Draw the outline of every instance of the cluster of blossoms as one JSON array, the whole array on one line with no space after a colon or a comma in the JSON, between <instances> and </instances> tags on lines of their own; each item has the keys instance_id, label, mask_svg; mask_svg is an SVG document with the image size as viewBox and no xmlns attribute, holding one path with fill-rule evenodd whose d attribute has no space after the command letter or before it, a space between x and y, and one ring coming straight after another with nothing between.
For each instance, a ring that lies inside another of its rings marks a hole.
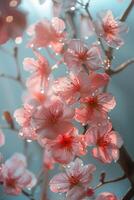
<instances>
[{"instance_id":1,"label":"cluster of blossoms","mask_svg":"<svg viewBox=\"0 0 134 200\"><path fill-rule=\"evenodd\" d=\"M3 158L4 157L0 156L0 185L3 185L4 191L6 193L12 195L17 195L21 194L22 190L26 188L29 189L31 189L36 183L36 178L34 174L28 170L27 169L27 164L26 159L24 155L20 153L15 153L13 156L4 162L3 163ZM4 145L5 143L5 137L3 132L1 130L0 133L0 147Z\"/></svg>"},{"instance_id":2,"label":"cluster of blossoms","mask_svg":"<svg viewBox=\"0 0 134 200\"><path fill-rule=\"evenodd\" d=\"M32 26L28 29L28 33L32 38L28 45L33 51L36 58L25 58L23 64L25 70L29 71L31 75L27 80L26 84L27 90L27 94L24 99L23 106L15 111L14 116L21 127L19 134L21 137L29 141L35 140L41 145L44 150L44 167L48 169L52 169L55 163L62 164L65 168L65 172L54 176L50 182L50 189L54 192L65 193L67 200L83 200L92 196L96 200L117 200L117 197L112 193L104 192L96 197L96 189L91 184L93 174L97 168L92 164L84 165L82 161L79 157L86 155L88 151L88 147L93 146L92 151L93 157L104 163L110 163L119 159L119 150L123 143L121 136L117 132L113 130L108 113L116 106L116 102L114 96L104 90L110 79L104 68L102 54L99 46L96 42L89 46L84 40L76 39L68 39L68 35L65 29L65 22L61 19L56 17L51 20L43 20ZM0 174L0 182L7 193L17 195L21 193L24 188L32 188L36 183L36 179L34 175L26 169L27 166L25 157L22 154L16 153L8 160L4 164L1 157ZM104 15L99 16L98 21L93 21L96 33L108 46L115 47L120 47L123 43L120 34L128 29L122 23L114 19L111 11L107 11ZM52 74L53 68L48 60L40 52L37 48L45 48L54 57L53 52L59 55L61 61L56 61L55 65L65 65L68 70L68 75L55 79ZM0 146L4 144L4 136L0 131ZM79 132L76 123L80 123L84 130Z\"/></svg>"},{"instance_id":3,"label":"cluster of blossoms","mask_svg":"<svg viewBox=\"0 0 134 200\"><path fill-rule=\"evenodd\" d=\"M119 134L112 129L112 125L107 114L115 107L116 103L114 96L108 92L104 92L103 88L107 86L110 78L104 71L100 47L95 43L90 46L82 40L76 39L68 40L65 30L65 24L63 20L58 18L53 18L52 21L47 20L43 20L29 28L28 33L33 37L27 46L32 48L37 59L29 58L25 58L23 63L24 69L30 72L31 74L26 83L28 94L25 98L23 107L16 110L14 115L18 123L21 127L19 135L28 140L36 140L44 149L44 166L49 169L53 168L55 163L59 163L65 166L65 173L61 173L53 177L50 183L50 189L54 192L66 193L67 200L81 200L87 197L95 196L95 189L88 187L92 180L92 175L96 168L93 164L84 166L82 161L78 157L85 155L89 146L93 146L92 153L93 157L104 163L110 163L119 159L119 148L122 146L123 142ZM120 33L125 30L122 23L115 20L111 11L107 11L103 17L99 21L95 22L96 30L98 34L108 45L118 47L123 44ZM66 65L68 69L68 75L55 79L52 74L52 68L48 61L36 48L48 48L60 55L62 65ZM95 200L117 200L116 195L109 193L101 193ZM80 133L76 126L75 121L80 123L84 127L88 127L85 131Z\"/></svg>"}]
</instances>

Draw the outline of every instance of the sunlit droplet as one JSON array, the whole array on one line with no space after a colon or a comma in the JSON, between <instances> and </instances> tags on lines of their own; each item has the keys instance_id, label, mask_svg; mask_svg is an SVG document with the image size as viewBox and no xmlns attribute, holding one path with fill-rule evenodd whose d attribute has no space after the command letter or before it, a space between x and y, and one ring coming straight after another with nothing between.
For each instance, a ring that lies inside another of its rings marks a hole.
<instances>
[{"instance_id":1,"label":"sunlit droplet","mask_svg":"<svg viewBox=\"0 0 134 200\"><path fill-rule=\"evenodd\" d=\"M22 42L22 37L16 37L15 42L17 44L21 44Z\"/></svg>"},{"instance_id":2,"label":"sunlit droplet","mask_svg":"<svg viewBox=\"0 0 134 200\"><path fill-rule=\"evenodd\" d=\"M9 2L9 6L12 7L16 7L18 3L17 0L12 0Z\"/></svg>"},{"instance_id":3,"label":"sunlit droplet","mask_svg":"<svg viewBox=\"0 0 134 200\"><path fill-rule=\"evenodd\" d=\"M33 141L29 139L28 138L27 142L30 143Z\"/></svg>"},{"instance_id":4,"label":"sunlit droplet","mask_svg":"<svg viewBox=\"0 0 134 200\"><path fill-rule=\"evenodd\" d=\"M72 11L74 11L76 9L73 5L70 9Z\"/></svg>"},{"instance_id":5,"label":"sunlit droplet","mask_svg":"<svg viewBox=\"0 0 134 200\"><path fill-rule=\"evenodd\" d=\"M13 16L7 16L6 18L6 22L9 23L11 23L13 20Z\"/></svg>"}]
</instances>

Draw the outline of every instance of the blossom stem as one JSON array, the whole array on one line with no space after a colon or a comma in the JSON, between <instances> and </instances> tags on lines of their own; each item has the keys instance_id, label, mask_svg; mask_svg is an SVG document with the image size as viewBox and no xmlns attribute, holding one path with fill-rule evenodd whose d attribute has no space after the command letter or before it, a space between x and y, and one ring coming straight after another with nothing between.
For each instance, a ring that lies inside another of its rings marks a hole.
<instances>
[{"instance_id":1,"label":"blossom stem","mask_svg":"<svg viewBox=\"0 0 134 200\"><path fill-rule=\"evenodd\" d=\"M0 129L7 129L17 132L19 132L19 129L15 128L16 127L6 126L1 126L0 124Z\"/></svg>"},{"instance_id":2,"label":"blossom stem","mask_svg":"<svg viewBox=\"0 0 134 200\"><path fill-rule=\"evenodd\" d=\"M108 68L110 69L106 70L106 73L110 75L111 76L115 75L116 74L117 74L125 69L130 65L134 63L134 58L129 60L128 60L120 65L115 69Z\"/></svg>"},{"instance_id":3,"label":"blossom stem","mask_svg":"<svg viewBox=\"0 0 134 200\"><path fill-rule=\"evenodd\" d=\"M134 0L131 0L131 2L125 11L120 19L120 21L124 22L125 20L126 22L127 16L128 18L129 14L131 11L134 5Z\"/></svg>"},{"instance_id":4,"label":"blossom stem","mask_svg":"<svg viewBox=\"0 0 134 200\"><path fill-rule=\"evenodd\" d=\"M31 194L30 194L24 190L22 190L22 194L27 197L27 198L31 200L35 200L34 196Z\"/></svg>"},{"instance_id":5,"label":"blossom stem","mask_svg":"<svg viewBox=\"0 0 134 200\"><path fill-rule=\"evenodd\" d=\"M94 189L95 190L107 184L118 182L123 180L127 178L127 177L128 176L124 175L120 177L118 177L118 178L106 181L104 180L97 185Z\"/></svg>"},{"instance_id":6,"label":"blossom stem","mask_svg":"<svg viewBox=\"0 0 134 200\"><path fill-rule=\"evenodd\" d=\"M24 88L25 88L24 82L17 77L6 74L1 73L0 76L0 78L3 78L10 79L17 82Z\"/></svg>"}]
</instances>

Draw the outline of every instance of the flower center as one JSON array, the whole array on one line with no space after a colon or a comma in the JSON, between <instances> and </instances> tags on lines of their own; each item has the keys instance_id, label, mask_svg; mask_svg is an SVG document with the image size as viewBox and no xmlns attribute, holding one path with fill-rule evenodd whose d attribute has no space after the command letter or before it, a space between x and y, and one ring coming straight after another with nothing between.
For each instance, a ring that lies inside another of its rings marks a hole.
<instances>
[{"instance_id":1,"label":"flower center","mask_svg":"<svg viewBox=\"0 0 134 200\"><path fill-rule=\"evenodd\" d=\"M79 177L71 176L69 177L69 181L72 187L73 186L77 185L81 182L79 182Z\"/></svg>"},{"instance_id":2,"label":"flower center","mask_svg":"<svg viewBox=\"0 0 134 200\"><path fill-rule=\"evenodd\" d=\"M79 60L81 61L85 61L87 57L87 51L82 51L84 52L81 52L77 54Z\"/></svg>"},{"instance_id":3,"label":"flower center","mask_svg":"<svg viewBox=\"0 0 134 200\"><path fill-rule=\"evenodd\" d=\"M6 180L6 184L8 187L15 188L16 186L16 179L11 178L7 178Z\"/></svg>"},{"instance_id":4,"label":"flower center","mask_svg":"<svg viewBox=\"0 0 134 200\"><path fill-rule=\"evenodd\" d=\"M99 137L97 141L97 145L101 147L105 148L110 144L111 140L108 135L104 135L103 137Z\"/></svg>"},{"instance_id":5,"label":"flower center","mask_svg":"<svg viewBox=\"0 0 134 200\"><path fill-rule=\"evenodd\" d=\"M60 141L60 145L62 148L66 147L67 148L71 148L72 144L72 137L71 136L63 135L62 134Z\"/></svg>"}]
</instances>

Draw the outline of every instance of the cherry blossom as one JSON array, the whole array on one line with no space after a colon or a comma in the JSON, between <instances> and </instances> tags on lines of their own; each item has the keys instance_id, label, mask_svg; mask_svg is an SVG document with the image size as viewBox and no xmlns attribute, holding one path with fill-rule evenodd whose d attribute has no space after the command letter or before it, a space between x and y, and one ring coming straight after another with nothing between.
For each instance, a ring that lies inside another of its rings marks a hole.
<instances>
[{"instance_id":1,"label":"cherry blossom","mask_svg":"<svg viewBox=\"0 0 134 200\"><path fill-rule=\"evenodd\" d=\"M121 137L117 132L112 130L112 127L110 122L109 124L105 126L93 127L89 128L86 132L85 136L87 144L90 146L95 146L92 151L92 155L96 158L103 162L104 163L110 163L114 160L115 161L117 161L119 157L119 147L120 149L123 144L123 141Z\"/></svg>"},{"instance_id":2,"label":"cherry blossom","mask_svg":"<svg viewBox=\"0 0 134 200\"><path fill-rule=\"evenodd\" d=\"M84 136L80 135L78 135L78 130L75 128L73 128L68 132L58 136L57 137L55 140L47 140L45 146L47 149L47 150L51 152L51 155L55 161L63 164L67 164L71 162L75 157L76 156L81 156L86 154L86 145L84 145Z\"/></svg>"},{"instance_id":3,"label":"cherry blossom","mask_svg":"<svg viewBox=\"0 0 134 200\"><path fill-rule=\"evenodd\" d=\"M83 40L76 39L72 39L69 43L67 47L67 50L64 55L64 60L68 67L70 68L74 67L78 68L83 67L81 68L85 67L90 70L96 70L100 68L102 64L101 58L100 56L100 52L99 48L95 45L93 45L89 48L81 41Z\"/></svg>"},{"instance_id":4,"label":"cherry blossom","mask_svg":"<svg viewBox=\"0 0 134 200\"><path fill-rule=\"evenodd\" d=\"M0 3L1 12L0 19L0 44L3 44L7 42L10 38L15 39L17 37L22 36L22 34L24 30L26 27L27 22L26 21L26 14L23 12L17 9L17 7L20 2L19 0L16 0L16 6L13 6L12 2L11 2L8 0L1 0Z\"/></svg>"},{"instance_id":5,"label":"cherry blossom","mask_svg":"<svg viewBox=\"0 0 134 200\"><path fill-rule=\"evenodd\" d=\"M83 71L75 72L75 73L71 71L68 77L62 77L55 81L53 88L57 95L58 95L63 98L66 102L67 103L75 103L80 97L88 94L90 90L90 86L89 88L90 83L89 79L88 74Z\"/></svg>"},{"instance_id":6,"label":"cherry blossom","mask_svg":"<svg viewBox=\"0 0 134 200\"><path fill-rule=\"evenodd\" d=\"M36 179L33 173L32 173L26 169L27 166L26 159L23 155L19 153L15 153L14 155L3 164L2 165L0 171L0 182L4 183L3 184L4 189L6 193L13 195L19 195L22 191L22 189L27 188L32 188L36 183Z\"/></svg>"},{"instance_id":7,"label":"cherry blossom","mask_svg":"<svg viewBox=\"0 0 134 200\"><path fill-rule=\"evenodd\" d=\"M24 107L22 108L17 109L14 113L14 116L16 120L21 127L19 134L21 136L24 138L31 140L31 139L33 140L37 139L37 135L34 129L32 128L31 123L31 118L34 111L34 107L32 105L28 104L24 104Z\"/></svg>"},{"instance_id":8,"label":"cherry blossom","mask_svg":"<svg viewBox=\"0 0 134 200\"><path fill-rule=\"evenodd\" d=\"M83 98L80 99L81 104L80 108L76 108L75 113L75 119L80 122L84 124L91 123L98 123L98 121L103 120L105 120L107 117L107 113L112 110L115 106L116 105L115 98L109 93L100 93L95 95L94 95Z\"/></svg>"},{"instance_id":9,"label":"cherry blossom","mask_svg":"<svg viewBox=\"0 0 134 200\"><path fill-rule=\"evenodd\" d=\"M88 75L87 73L82 70L83 71L72 71L70 72L68 77L62 77L56 80L53 86L53 88L56 94L61 97L63 98L63 100L70 104L74 103L80 99L82 97L87 96L100 88L101 88L107 84L109 80L109 76L107 74L103 73L98 74L94 72L92 72Z\"/></svg>"},{"instance_id":10,"label":"cherry blossom","mask_svg":"<svg viewBox=\"0 0 134 200\"><path fill-rule=\"evenodd\" d=\"M112 193L106 192L104 192L100 194L99 195L96 199L97 200L118 200L118 198Z\"/></svg>"},{"instance_id":11,"label":"cherry blossom","mask_svg":"<svg viewBox=\"0 0 134 200\"><path fill-rule=\"evenodd\" d=\"M84 166L82 160L81 161L78 157L74 162L72 162L66 167L65 172L66 173L61 173L53 177L50 182L50 187L51 191L56 192L62 193L66 193L66 199L69 200L79 200L83 199L84 196L88 194L90 197L93 193L93 190L89 189L89 184L91 183L92 179L92 175L96 168L93 164L89 164ZM89 194L88 192L86 193L85 191L89 191Z\"/></svg>"},{"instance_id":12,"label":"cherry blossom","mask_svg":"<svg viewBox=\"0 0 134 200\"><path fill-rule=\"evenodd\" d=\"M63 133L63 126L65 132L69 130L73 127L73 125L71 121L74 115L74 111L70 106L70 108L61 101L58 99L54 99L49 102L45 102L43 105L38 106L32 116L32 125L34 129L41 138L45 138L52 139L56 138L57 136L58 135Z\"/></svg>"},{"instance_id":13,"label":"cherry blossom","mask_svg":"<svg viewBox=\"0 0 134 200\"><path fill-rule=\"evenodd\" d=\"M5 143L5 138L4 134L0 129L0 147L4 145Z\"/></svg>"},{"instance_id":14,"label":"cherry blossom","mask_svg":"<svg viewBox=\"0 0 134 200\"><path fill-rule=\"evenodd\" d=\"M24 67L24 69L31 72L33 74L28 78L27 83L27 87L31 89L34 88L35 91L35 88L40 88L40 89L44 88L47 84L48 82L48 78L51 72L51 70L48 63L47 59L38 52L36 51L34 52L37 58L37 60L36 60L32 58L25 58L23 63Z\"/></svg>"},{"instance_id":15,"label":"cherry blossom","mask_svg":"<svg viewBox=\"0 0 134 200\"><path fill-rule=\"evenodd\" d=\"M63 20L59 18L55 17L50 21L46 19L41 21L29 28L28 33L33 36L29 45L32 47L34 46L35 48L42 47L46 47L51 46L53 50L59 53L62 49L63 48L63 44L66 34L64 31L65 27L65 24Z\"/></svg>"},{"instance_id":16,"label":"cherry blossom","mask_svg":"<svg viewBox=\"0 0 134 200\"><path fill-rule=\"evenodd\" d=\"M104 40L109 46L117 48L123 45L124 43L123 38L122 40L121 35L122 33L127 31L129 29L123 24L125 23L118 21L120 20L115 19L113 15L111 10L109 10L101 14L97 22L95 22L96 28L98 35L104 39Z\"/></svg>"}]
</instances>

